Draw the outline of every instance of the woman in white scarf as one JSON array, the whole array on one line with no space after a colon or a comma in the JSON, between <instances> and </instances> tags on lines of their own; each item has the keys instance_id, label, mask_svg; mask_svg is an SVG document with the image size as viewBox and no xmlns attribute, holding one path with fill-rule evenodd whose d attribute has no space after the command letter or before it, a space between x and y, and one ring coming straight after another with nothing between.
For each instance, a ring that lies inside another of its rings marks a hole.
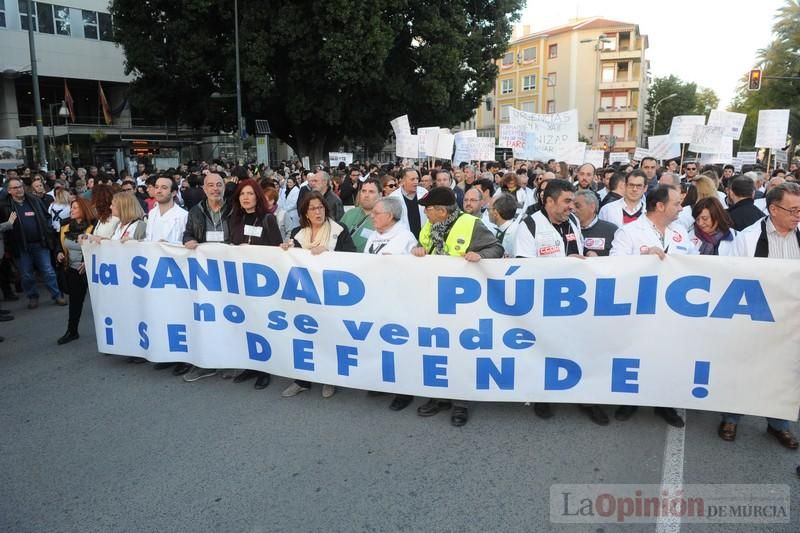
<instances>
[{"instance_id":1,"label":"woman in white scarf","mask_svg":"<svg viewBox=\"0 0 800 533\"><path fill-rule=\"evenodd\" d=\"M282 249L287 250L292 247L302 248L310 251L312 255L318 255L327 251L356 252L356 248L347 229L330 218L330 210L321 194L315 190L305 195L298 208L300 220L300 227L294 229L288 242L281 245ZM282 397L291 397L310 389L311 383L307 381L296 380L289 387L282 392ZM323 384L322 389L322 397L328 398L334 395L336 388L332 385Z\"/></svg>"}]
</instances>

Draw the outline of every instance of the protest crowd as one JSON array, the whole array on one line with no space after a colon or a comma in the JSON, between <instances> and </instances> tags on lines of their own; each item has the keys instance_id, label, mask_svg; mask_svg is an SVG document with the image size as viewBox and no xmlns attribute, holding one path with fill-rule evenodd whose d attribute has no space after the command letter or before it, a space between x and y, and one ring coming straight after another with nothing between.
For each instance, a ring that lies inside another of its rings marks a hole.
<instances>
[{"instance_id":1,"label":"protest crowd","mask_svg":"<svg viewBox=\"0 0 800 533\"><path fill-rule=\"evenodd\" d=\"M797 161L767 173L763 165L704 165L692 159L659 161L647 156L640 161L596 168L590 163L571 166L559 161L492 161L454 166L434 160L417 166L410 161L381 165L368 162L306 169L296 160L273 167L197 162L166 170L153 170L140 163L134 173L109 167L70 168L44 173L25 168L5 172L0 193L0 287L5 302L25 298L30 311L38 307L41 281L55 305L68 307L66 331L56 342L60 345L76 340L87 288L86 266L81 246L84 239L139 240L180 244L191 250L206 242L305 249L316 255L331 251L383 255L451 255L473 262L503 258L571 257L589 261L598 256L687 254L800 259L800 167ZM269 386L270 374L250 370L208 369L178 362L154 364L190 382L217 375L241 384L253 378L257 390ZM417 408L422 417L450 410L452 425L463 426L470 416L467 402L430 399ZM787 449L799 448L788 420L767 419L767 432ZM734 441L740 414L722 413L717 435L727 441ZM580 405L580 409L596 424L609 425L609 417L601 405ZM654 413L674 427L685 424L674 408L658 407ZM310 382L295 380L281 394L290 398L313 388ZM539 402L532 407L537 417L553 418L554 406ZM401 411L414 401L410 396L396 395L388 407ZM621 405L613 415L619 422L631 418L638 408ZM322 397L334 396L335 386L321 383ZM0 322L14 320L9 311L0 309ZM129 357L131 364L147 363L143 358Z\"/></svg>"}]
</instances>

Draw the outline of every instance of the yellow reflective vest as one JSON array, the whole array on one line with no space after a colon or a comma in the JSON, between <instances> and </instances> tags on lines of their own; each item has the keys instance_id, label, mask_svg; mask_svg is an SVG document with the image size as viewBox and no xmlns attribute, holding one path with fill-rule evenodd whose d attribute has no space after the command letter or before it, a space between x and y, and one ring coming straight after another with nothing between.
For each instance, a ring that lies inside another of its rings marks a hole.
<instances>
[{"instance_id":1,"label":"yellow reflective vest","mask_svg":"<svg viewBox=\"0 0 800 533\"><path fill-rule=\"evenodd\" d=\"M468 251L471 241L475 224L478 222L478 218L466 213L462 213L455 222L449 232L445 240L444 247L444 251L446 255L455 256L464 256ZM427 222L420 232L419 241L428 254L433 254L433 244L431 236L431 223Z\"/></svg>"}]
</instances>

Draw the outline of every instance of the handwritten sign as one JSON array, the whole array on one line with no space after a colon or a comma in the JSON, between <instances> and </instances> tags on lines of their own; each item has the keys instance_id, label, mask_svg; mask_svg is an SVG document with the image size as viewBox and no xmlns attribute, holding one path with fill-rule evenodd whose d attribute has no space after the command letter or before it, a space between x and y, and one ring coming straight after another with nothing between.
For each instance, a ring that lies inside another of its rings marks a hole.
<instances>
[{"instance_id":1,"label":"handwritten sign","mask_svg":"<svg viewBox=\"0 0 800 533\"><path fill-rule=\"evenodd\" d=\"M742 113L729 112L714 109L709 113L708 126L721 126L725 129L723 134L736 140L739 140L746 120L746 114Z\"/></svg>"},{"instance_id":2,"label":"handwritten sign","mask_svg":"<svg viewBox=\"0 0 800 533\"><path fill-rule=\"evenodd\" d=\"M510 124L501 124L499 128L499 136L498 147L505 148L510 148L516 150L524 149L526 141L526 126Z\"/></svg>"},{"instance_id":3,"label":"handwritten sign","mask_svg":"<svg viewBox=\"0 0 800 533\"><path fill-rule=\"evenodd\" d=\"M396 156L399 158L407 158L416 159L420 157L419 152L419 144L417 135L403 135L396 138Z\"/></svg>"},{"instance_id":4,"label":"handwritten sign","mask_svg":"<svg viewBox=\"0 0 800 533\"><path fill-rule=\"evenodd\" d=\"M630 154L627 152L610 152L609 155L609 164L617 163L626 164L630 162Z\"/></svg>"},{"instance_id":5,"label":"handwritten sign","mask_svg":"<svg viewBox=\"0 0 800 533\"><path fill-rule=\"evenodd\" d=\"M681 148L679 143L672 142L669 135L662 135L658 136L652 136L648 137L648 144L650 155L655 158L661 160L666 160L680 157L681 153Z\"/></svg>"},{"instance_id":6,"label":"handwritten sign","mask_svg":"<svg viewBox=\"0 0 800 533\"><path fill-rule=\"evenodd\" d=\"M433 156L435 152L438 139L439 131L438 127L417 128L417 135L419 146L419 157L422 158Z\"/></svg>"},{"instance_id":7,"label":"handwritten sign","mask_svg":"<svg viewBox=\"0 0 800 533\"><path fill-rule=\"evenodd\" d=\"M411 132L408 115L403 115L394 119L390 123L393 129L396 138L403 136L410 136Z\"/></svg>"},{"instance_id":8,"label":"handwritten sign","mask_svg":"<svg viewBox=\"0 0 800 533\"><path fill-rule=\"evenodd\" d=\"M436 150L433 155L438 159L451 160L453 156L454 136L453 134L440 131L437 140Z\"/></svg>"},{"instance_id":9,"label":"handwritten sign","mask_svg":"<svg viewBox=\"0 0 800 533\"><path fill-rule=\"evenodd\" d=\"M694 129L688 150L698 153L717 153L722 142L724 127L718 126L697 125Z\"/></svg>"},{"instance_id":10,"label":"handwritten sign","mask_svg":"<svg viewBox=\"0 0 800 533\"><path fill-rule=\"evenodd\" d=\"M342 162L346 165L351 165L353 161L353 153L329 152L329 165L332 167L338 166L339 163Z\"/></svg>"},{"instance_id":11,"label":"handwritten sign","mask_svg":"<svg viewBox=\"0 0 800 533\"><path fill-rule=\"evenodd\" d=\"M594 165L595 169L604 167L605 152L602 150L586 150L584 157L584 163L590 163Z\"/></svg>"},{"instance_id":12,"label":"handwritten sign","mask_svg":"<svg viewBox=\"0 0 800 533\"><path fill-rule=\"evenodd\" d=\"M562 157L560 159L571 165L582 165L585 161L586 147L586 143L579 142L569 146L565 146L561 153Z\"/></svg>"},{"instance_id":13,"label":"handwritten sign","mask_svg":"<svg viewBox=\"0 0 800 533\"><path fill-rule=\"evenodd\" d=\"M452 162L456 166L463 162L469 162L471 154L470 152L470 148L467 144L463 142L466 139L477 137L477 130L465 130L456 133L454 136L455 151Z\"/></svg>"},{"instance_id":14,"label":"handwritten sign","mask_svg":"<svg viewBox=\"0 0 800 533\"><path fill-rule=\"evenodd\" d=\"M518 110L512 107L509 113L509 119L511 124L524 127L526 131L526 141L524 149L514 154L516 158L522 159L546 161L550 159L563 159L568 152L578 141L578 115L577 110L570 110L562 113L542 114L530 113Z\"/></svg>"},{"instance_id":15,"label":"handwritten sign","mask_svg":"<svg viewBox=\"0 0 800 533\"><path fill-rule=\"evenodd\" d=\"M705 125L705 116L701 115L684 115L673 117L669 134L670 140L673 143L687 143L691 142L695 126L701 125Z\"/></svg>"},{"instance_id":16,"label":"handwritten sign","mask_svg":"<svg viewBox=\"0 0 800 533\"><path fill-rule=\"evenodd\" d=\"M634 153L633 160L641 162L643 158L648 157L652 157L649 150L641 147L636 147Z\"/></svg>"},{"instance_id":17,"label":"handwritten sign","mask_svg":"<svg viewBox=\"0 0 800 533\"><path fill-rule=\"evenodd\" d=\"M790 110L788 109L782 109L780 110L760 110L758 119L756 141L755 146L759 148L772 148L776 149L783 148L787 143L787 138Z\"/></svg>"},{"instance_id":18,"label":"handwritten sign","mask_svg":"<svg viewBox=\"0 0 800 533\"><path fill-rule=\"evenodd\" d=\"M757 160L757 152L753 151L754 152L738 152L736 155L737 158L741 160L743 164L752 165L756 164Z\"/></svg>"}]
</instances>

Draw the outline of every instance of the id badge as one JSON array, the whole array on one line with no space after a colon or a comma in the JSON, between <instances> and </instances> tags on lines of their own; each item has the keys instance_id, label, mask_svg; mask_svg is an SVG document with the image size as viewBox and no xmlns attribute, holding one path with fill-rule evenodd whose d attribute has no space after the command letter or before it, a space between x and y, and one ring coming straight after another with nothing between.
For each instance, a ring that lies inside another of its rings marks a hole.
<instances>
[{"instance_id":1,"label":"id badge","mask_svg":"<svg viewBox=\"0 0 800 533\"><path fill-rule=\"evenodd\" d=\"M224 231L206 231L206 242L224 242Z\"/></svg>"},{"instance_id":2,"label":"id badge","mask_svg":"<svg viewBox=\"0 0 800 533\"><path fill-rule=\"evenodd\" d=\"M260 238L262 234L263 228L262 226L246 225L244 227L244 235L247 236Z\"/></svg>"},{"instance_id":3,"label":"id badge","mask_svg":"<svg viewBox=\"0 0 800 533\"><path fill-rule=\"evenodd\" d=\"M360 232L361 237L368 239L371 237L374 232L375 231L367 228L363 228Z\"/></svg>"}]
</instances>

